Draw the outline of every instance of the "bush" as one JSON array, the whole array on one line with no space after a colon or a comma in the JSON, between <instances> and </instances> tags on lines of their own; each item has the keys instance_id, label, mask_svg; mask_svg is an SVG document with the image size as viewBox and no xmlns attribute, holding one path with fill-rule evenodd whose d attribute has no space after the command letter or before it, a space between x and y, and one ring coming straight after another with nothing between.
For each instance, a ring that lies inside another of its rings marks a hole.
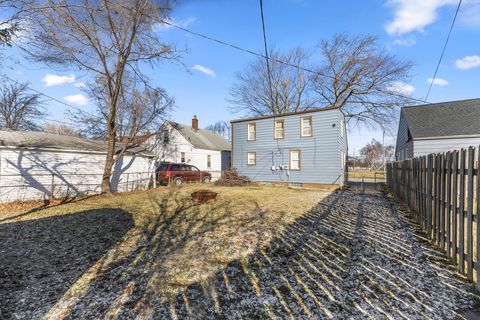
<instances>
[{"instance_id":1,"label":"bush","mask_svg":"<svg viewBox=\"0 0 480 320\"><path fill-rule=\"evenodd\" d=\"M224 171L222 175L214 184L218 186L246 186L252 184L252 182L248 177L239 175L235 170L231 170L229 171Z\"/></svg>"}]
</instances>

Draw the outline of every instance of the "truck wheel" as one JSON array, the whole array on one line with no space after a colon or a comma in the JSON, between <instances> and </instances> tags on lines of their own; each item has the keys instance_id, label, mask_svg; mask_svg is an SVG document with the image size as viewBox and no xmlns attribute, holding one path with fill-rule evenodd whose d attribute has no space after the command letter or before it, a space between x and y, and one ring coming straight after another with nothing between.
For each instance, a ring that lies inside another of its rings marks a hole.
<instances>
[{"instance_id":1,"label":"truck wheel","mask_svg":"<svg viewBox=\"0 0 480 320\"><path fill-rule=\"evenodd\" d=\"M205 177L203 180L204 183L210 183L211 179L210 177Z\"/></svg>"},{"instance_id":2,"label":"truck wheel","mask_svg":"<svg viewBox=\"0 0 480 320\"><path fill-rule=\"evenodd\" d=\"M183 182L182 178L178 177L176 177L175 179L174 177L173 184L176 186L180 186Z\"/></svg>"}]
</instances>

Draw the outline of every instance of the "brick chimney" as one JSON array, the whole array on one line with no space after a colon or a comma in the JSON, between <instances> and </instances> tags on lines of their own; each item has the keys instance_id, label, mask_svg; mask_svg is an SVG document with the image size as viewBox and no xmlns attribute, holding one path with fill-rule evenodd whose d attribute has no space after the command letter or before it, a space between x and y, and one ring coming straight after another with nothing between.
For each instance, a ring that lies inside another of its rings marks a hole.
<instances>
[{"instance_id":1,"label":"brick chimney","mask_svg":"<svg viewBox=\"0 0 480 320\"><path fill-rule=\"evenodd\" d=\"M198 120L196 115L194 115L192 119L192 129L197 130L198 130Z\"/></svg>"}]
</instances>

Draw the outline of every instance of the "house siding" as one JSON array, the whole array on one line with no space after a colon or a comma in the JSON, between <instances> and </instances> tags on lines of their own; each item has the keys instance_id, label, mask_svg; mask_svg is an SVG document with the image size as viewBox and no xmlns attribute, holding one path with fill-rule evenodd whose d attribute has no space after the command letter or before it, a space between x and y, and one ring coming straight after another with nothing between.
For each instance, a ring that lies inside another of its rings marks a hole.
<instances>
[{"instance_id":1,"label":"house siding","mask_svg":"<svg viewBox=\"0 0 480 320\"><path fill-rule=\"evenodd\" d=\"M102 176L105 162L105 154L97 152L80 152L68 151L24 149L12 147L0 148L0 202L36 200L56 197L75 196L100 193ZM129 191L134 189L147 187L154 168L154 159L139 155L124 155L114 164L111 180L112 191L117 192Z\"/></svg>"},{"instance_id":2,"label":"house siding","mask_svg":"<svg viewBox=\"0 0 480 320\"><path fill-rule=\"evenodd\" d=\"M163 143L163 137L160 133L158 137L153 137L150 143L152 144L156 144L154 151L158 156L159 160L163 161L176 162L181 163L181 153L185 152L186 159L185 163L195 166L201 170L210 172L212 176L213 181L217 180L221 175L222 168L222 151L204 149L196 148L188 141L176 130L170 127L169 134L170 139L168 143ZM209 154L211 157L211 167L207 168L207 158ZM223 153L230 153L228 150ZM225 155L223 159L227 159Z\"/></svg>"},{"instance_id":3,"label":"house siding","mask_svg":"<svg viewBox=\"0 0 480 320\"><path fill-rule=\"evenodd\" d=\"M463 148L467 148L470 146L476 146L480 145L480 137L475 137L451 138L446 137L446 138L414 140L414 157L423 156L433 153L441 153L456 150Z\"/></svg>"},{"instance_id":4,"label":"house siding","mask_svg":"<svg viewBox=\"0 0 480 320\"><path fill-rule=\"evenodd\" d=\"M413 140L408 141L408 125L404 115L403 110L402 111L400 117L396 143L395 156L397 160L402 160L412 158L414 155L414 145Z\"/></svg>"},{"instance_id":5,"label":"house siding","mask_svg":"<svg viewBox=\"0 0 480 320\"><path fill-rule=\"evenodd\" d=\"M256 181L271 182L309 183L324 184L343 184L343 169L341 165L341 150L347 154L346 133L341 138L340 131L340 119L343 119L343 114L338 109L319 111L306 114L291 115L275 118L275 120L285 120L285 139L274 139L274 119L272 118L232 123L233 139L232 166L241 173ZM301 150L301 170L297 171L283 170L272 170L272 166L290 165L290 149ZM313 128L312 137L300 137L300 118L311 115ZM247 141L247 124L256 122L256 141ZM256 166L247 166L247 152L256 152Z\"/></svg>"}]
</instances>

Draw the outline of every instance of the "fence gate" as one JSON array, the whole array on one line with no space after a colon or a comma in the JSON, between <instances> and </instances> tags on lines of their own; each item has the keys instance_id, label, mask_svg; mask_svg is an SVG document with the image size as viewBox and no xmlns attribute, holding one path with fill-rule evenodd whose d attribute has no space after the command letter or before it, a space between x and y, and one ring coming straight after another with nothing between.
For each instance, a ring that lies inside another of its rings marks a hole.
<instances>
[{"instance_id":1,"label":"fence gate","mask_svg":"<svg viewBox=\"0 0 480 320\"><path fill-rule=\"evenodd\" d=\"M426 232L428 236L457 266L459 272L467 276L469 280L476 282L476 286L480 289L480 267L478 261L480 261L480 232L479 228L480 204L480 176L479 172L480 154L480 148L469 147L468 149L438 154L432 154L407 160L387 163L387 184L389 191L399 198L413 214L416 220Z\"/></svg>"}]
</instances>

